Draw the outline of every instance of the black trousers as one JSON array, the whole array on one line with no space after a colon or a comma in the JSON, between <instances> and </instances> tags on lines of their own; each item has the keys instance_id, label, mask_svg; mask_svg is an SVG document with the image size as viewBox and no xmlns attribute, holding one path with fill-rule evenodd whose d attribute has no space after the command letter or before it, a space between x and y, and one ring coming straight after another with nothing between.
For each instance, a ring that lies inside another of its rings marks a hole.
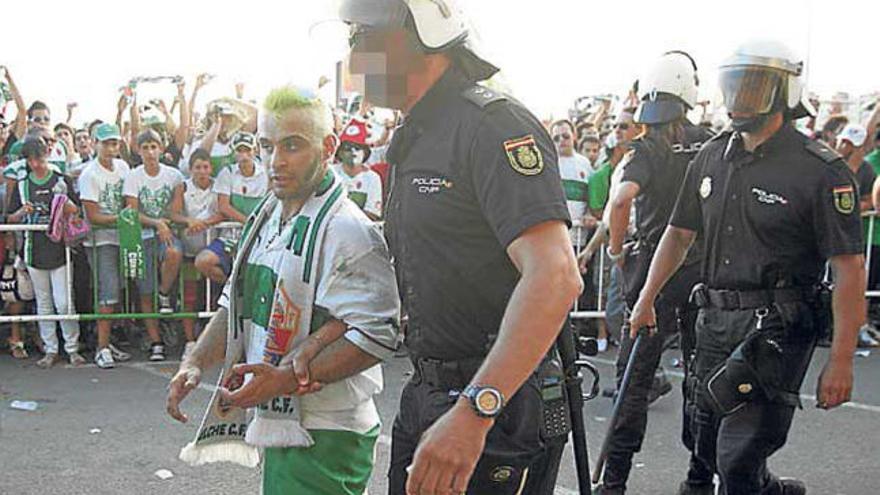
<instances>
[{"instance_id":1,"label":"black trousers","mask_svg":"<svg viewBox=\"0 0 880 495\"><path fill-rule=\"evenodd\" d=\"M696 327L697 345L695 371L698 380L696 417L694 417L696 454L703 462L718 473L722 482L721 495L760 494L773 495L780 493L776 478L768 471L766 459L785 445L795 407L782 401L769 399L766 394L760 394L733 413L722 417L711 406L705 385L708 378L730 355L756 326L757 318L754 310L726 311L714 308L700 309ZM784 391L796 394L800 388L815 346L816 332L812 311L804 302L770 307L770 314L762 321L762 330L781 346L782 352L775 366L780 371L768 379Z\"/></svg>"},{"instance_id":2,"label":"black trousers","mask_svg":"<svg viewBox=\"0 0 880 495\"><path fill-rule=\"evenodd\" d=\"M543 405L537 380L533 375L509 401L487 436L486 446L469 483L467 495L512 495L516 494L543 495L553 492L564 442L548 442L542 437ZM391 455L389 471L389 495L404 495L407 478L406 468L411 465L421 435L459 399L447 388L427 384L416 372L404 388L400 403L400 409L393 425Z\"/></svg>"},{"instance_id":3,"label":"black trousers","mask_svg":"<svg viewBox=\"0 0 880 495\"><path fill-rule=\"evenodd\" d=\"M648 398L666 341L682 329L683 352L686 359L690 352L685 348L692 345L695 310L686 303L692 287L697 283L699 276L699 265L693 264L681 268L667 285L655 304L657 319L657 331L652 337L644 337L634 361L629 385L620 407L617 420L610 433L611 437L603 480L604 485L609 488L625 488L631 468L633 455L640 451L647 425ZM694 485L712 484L713 474L709 467L692 455L687 481ZM621 346L617 361L617 383L619 387L634 344L627 331L621 334ZM693 408L689 399L692 395L685 390L683 408L684 415L682 433L682 439L688 450L693 451L693 437L690 426Z\"/></svg>"}]
</instances>

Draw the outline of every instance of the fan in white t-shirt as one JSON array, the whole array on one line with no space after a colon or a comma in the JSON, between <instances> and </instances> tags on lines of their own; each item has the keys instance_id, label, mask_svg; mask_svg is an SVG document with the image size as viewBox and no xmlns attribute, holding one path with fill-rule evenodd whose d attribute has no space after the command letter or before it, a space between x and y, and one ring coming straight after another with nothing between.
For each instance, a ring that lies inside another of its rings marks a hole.
<instances>
[{"instance_id":1,"label":"fan in white t-shirt","mask_svg":"<svg viewBox=\"0 0 880 495\"><path fill-rule=\"evenodd\" d=\"M347 189L349 198L372 220L379 220L382 216L382 182L380 176L365 166L371 154L371 149L366 143L366 124L357 120L352 120L344 129L340 138L340 144L336 153L337 164L333 167Z\"/></svg>"}]
</instances>

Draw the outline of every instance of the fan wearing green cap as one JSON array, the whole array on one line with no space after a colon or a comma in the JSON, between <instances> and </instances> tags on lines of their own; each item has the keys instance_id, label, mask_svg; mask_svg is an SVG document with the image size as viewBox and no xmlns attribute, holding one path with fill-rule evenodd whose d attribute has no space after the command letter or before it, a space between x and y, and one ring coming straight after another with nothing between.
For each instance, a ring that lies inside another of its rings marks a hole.
<instances>
[{"instance_id":1,"label":"fan wearing green cap","mask_svg":"<svg viewBox=\"0 0 880 495\"><path fill-rule=\"evenodd\" d=\"M119 251L119 236L116 229L118 215L125 206L123 198L123 182L130 172L129 164L118 157L120 150L121 136L119 128L112 124L102 123L95 128L94 135L97 145L97 157L83 169L78 181L78 188L86 215L93 228L93 232L84 242L90 265L97 276L98 313L113 314L119 299L120 282ZM116 360L125 361L131 357L110 344L111 320L97 320L98 344L95 361L100 369L113 368Z\"/></svg>"}]
</instances>

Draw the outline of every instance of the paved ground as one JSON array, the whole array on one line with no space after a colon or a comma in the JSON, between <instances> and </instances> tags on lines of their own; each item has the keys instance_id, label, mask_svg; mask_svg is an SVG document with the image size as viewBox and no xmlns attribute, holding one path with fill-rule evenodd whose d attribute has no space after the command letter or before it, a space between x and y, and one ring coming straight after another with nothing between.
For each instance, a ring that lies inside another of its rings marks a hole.
<instances>
[{"instance_id":1,"label":"paved ground","mask_svg":"<svg viewBox=\"0 0 880 495\"><path fill-rule=\"evenodd\" d=\"M35 360L18 363L6 355L0 356L0 495L105 494L193 494L259 493L257 471L224 464L192 469L176 459L178 451L194 434L195 424L179 425L164 415L165 384L177 363L151 364L141 361L107 372L91 366L74 370L60 366L46 372L35 367ZM813 400L805 400L805 411L798 412L788 446L771 460L774 472L804 478L813 494L870 495L880 492L880 471L877 455L880 438L880 351L867 358L856 358L857 385L853 404L830 413L818 411ZM652 406L648 436L633 473L630 494L673 494L684 472L685 455L677 440L680 396L677 390ZM387 467L389 447L387 437L408 367L406 360L398 358L386 366L386 392L378 399L384 424L370 493L385 493L384 471ZM591 453L594 457L602 439L611 405L609 399L598 399L585 406ZM571 455L567 452L556 494L575 494L576 480ZM184 409L192 416L199 416L209 397L207 386L193 394ZM820 348L804 388L805 395L812 395L818 370L827 352ZM34 413L9 409L11 400L35 400L40 406ZM611 353L595 359L603 373L603 383L610 383ZM153 473L160 469L169 469L175 477L163 481Z\"/></svg>"}]
</instances>

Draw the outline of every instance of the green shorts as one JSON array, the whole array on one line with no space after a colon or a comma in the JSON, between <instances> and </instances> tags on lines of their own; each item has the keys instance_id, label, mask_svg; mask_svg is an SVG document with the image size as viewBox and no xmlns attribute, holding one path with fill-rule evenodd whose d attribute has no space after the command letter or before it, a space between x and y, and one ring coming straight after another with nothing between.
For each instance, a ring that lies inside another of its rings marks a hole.
<instances>
[{"instance_id":1,"label":"green shorts","mask_svg":"<svg viewBox=\"0 0 880 495\"><path fill-rule=\"evenodd\" d=\"M268 448L264 450L262 495L362 495L366 489L370 479L373 465L375 444L381 427L377 426L365 434L360 434L348 431L326 430L308 430L315 442L313 446L308 448Z\"/></svg>"}]
</instances>

